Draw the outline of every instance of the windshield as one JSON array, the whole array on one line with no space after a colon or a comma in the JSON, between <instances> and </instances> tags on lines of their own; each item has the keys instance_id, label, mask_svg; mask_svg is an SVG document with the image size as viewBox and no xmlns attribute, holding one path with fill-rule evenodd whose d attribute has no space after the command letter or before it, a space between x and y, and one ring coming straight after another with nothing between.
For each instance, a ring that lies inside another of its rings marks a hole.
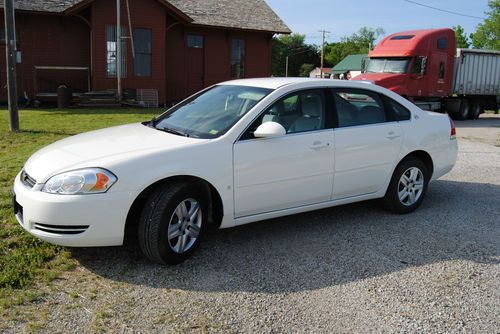
<instances>
[{"instance_id":1,"label":"windshield","mask_svg":"<svg viewBox=\"0 0 500 334\"><path fill-rule=\"evenodd\" d=\"M399 74L406 73L409 65L410 58L370 58L368 64L366 71L368 73L394 73Z\"/></svg>"},{"instance_id":2,"label":"windshield","mask_svg":"<svg viewBox=\"0 0 500 334\"><path fill-rule=\"evenodd\" d=\"M209 89L195 96L183 103L172 108L158 118L153 124L157 129L173 133L190 137L203 138L213 138L218 137L223 134L228 130L262 99L272 91L271 89L241 86L221 85Z\"/></svg>"}]
</instances>

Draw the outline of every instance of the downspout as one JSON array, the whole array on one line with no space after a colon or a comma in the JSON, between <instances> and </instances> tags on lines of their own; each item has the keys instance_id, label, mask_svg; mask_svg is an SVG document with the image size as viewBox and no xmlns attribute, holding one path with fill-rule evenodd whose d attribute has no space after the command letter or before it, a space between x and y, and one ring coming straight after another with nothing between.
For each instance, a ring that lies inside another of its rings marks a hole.
<instances>
[{"instance_id":1,"label":"downspout","mask_svg":"<svg viewBox=\"0 0 500 334\"><path fill-rule=\"evenodd\" d=\"M116 30L116 66L117 88L117 99L120 104L122 100L122 93L121 70L121 62L122 58L121 51L121 11L120 4L121 0L117 0L116 3L116 23L117 21Z\"/></svg>"},{"instance_id":2,"label":"downspout","mask_svg":"<svg viewBox=\"0 0 500 334\"><path fill-rule=\"evenodd\" d=\"M91 91L91 79L93 67L93 45L92 26L90 21L84 17L79 14L75 14L74 16L82 20L88 25L90 34L89 33L90 41L90 63L88 72L88 76L87 80L88 90Z\"/></svg>"},{"instance_id":3,"label":"downspout","mask_svg":"<svg viewBox=\"0 0 500 334\"><path fill-rule=\"evenodd\" d=\"M182 23L178 21L171 24L166 28L165 33L165 44L164 42L165 48L165 55L164 59L165 63L165 85L164 89L165 95L165 105L167 101L167 86L168 74L167 67L168 69L167 60L166 54L167 56L167 49L166 51L167 45L167 40L168 31L174 27Z\"/></svg>"}]
</instances>

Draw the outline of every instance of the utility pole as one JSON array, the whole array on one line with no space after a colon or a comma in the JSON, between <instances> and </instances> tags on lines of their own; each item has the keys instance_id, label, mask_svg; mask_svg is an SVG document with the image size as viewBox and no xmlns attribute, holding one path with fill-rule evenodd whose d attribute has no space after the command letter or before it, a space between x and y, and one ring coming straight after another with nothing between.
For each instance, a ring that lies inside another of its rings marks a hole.
<instances>
[{"instance_id":1,"label":"utility pole","mask_svg":"<svg viewBox=\"0 0 500 334\"><path fill-rule=\"evenodd\" d=\"M288 68L289 60L289 56L286 56L286 64L285 73L285 77L288 77Z\"/></svg>"},{"instance_id":2,"label":"utility pole","mask_svg":"<svg viewBox=\"0 0 500 334\"><path fill-rule=\"evenodd\" d=\"M121 11L120 4L121 0L116 0L116 18L117 22L116 29L116 65L117 87L117 98L118 102L122 102L122 84L121 80L122 74L121 72L122 56L121 48L122 50L121 39Z\"/></svg>"},{"instance_id":3,"label":"utility pole","mask_svg":"<svg viewBox=\"0 0 500 334\"><path fill-rule=\"evenodd\" d=\"M19 131L19 122L17 98L16 67L16 49L15 26L15 19L14 0L4 0L5 30L6 52L7 74L8 104L10 123L10 131Z\"/></svg>"},{"instance_id":4,"label":"utility pole","mask_svg":"<svg viewBox=\"0 0 500 334\"><path fill-rule=\"evenodd\" d=\"M323 78L323 72L324 54L325 37L325 33L330 33L330 31L322 30L318 31L322 33L322 39L321 52L321 56L320 73L320 78Z\"/></svg>"}]
</instances>

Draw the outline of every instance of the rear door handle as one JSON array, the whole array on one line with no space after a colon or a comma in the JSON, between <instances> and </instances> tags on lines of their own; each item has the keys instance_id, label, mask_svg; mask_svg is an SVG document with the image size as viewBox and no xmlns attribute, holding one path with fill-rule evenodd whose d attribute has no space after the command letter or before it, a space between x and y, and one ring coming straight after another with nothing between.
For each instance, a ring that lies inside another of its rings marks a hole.
<instances>
[{"instance_id":1,"label":"rear door handle","mask_svg":"<svg viewBox=\"0 0 500 334\"><path fill-rule=\"evenodd\" d=\"M309 144L309 148L316 150L328 147L330 146L330 143L327 142L325 143L318 140L316 141L314 141L310 146Z\"/></svg>"},{"instance_id":2,"label":"rear door handle","mask_svg":"<svg viewBox=\"0 0 500 334\"><path fill-rule=\"evenodd\" d=\"M401 135L401 134L396 133L395 131L391 131L387 134L386 138L390 139L394 139L402 136Z\"/></svg>"}]
</instances>

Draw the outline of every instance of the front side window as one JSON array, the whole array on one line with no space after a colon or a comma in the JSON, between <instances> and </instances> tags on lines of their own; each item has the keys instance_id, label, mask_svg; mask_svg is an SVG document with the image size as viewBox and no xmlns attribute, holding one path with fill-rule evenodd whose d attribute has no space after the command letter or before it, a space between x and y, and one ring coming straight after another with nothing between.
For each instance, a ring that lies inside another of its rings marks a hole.
<instances>
[{"instance_id":1,"label":"front side window","mask_svg":"<svg viewBox=\"0 0 500 334\"><path fill-rule=\"evenodd\" d=\"M106 55L107 67L106 69L107 77L116 77L117 73L117 49L116 26L106 26ZM122 39L121 44L121 77L124 78L126 77L126 41ZM126 36L127 29L123 25L121 28L121 35Z\"/></svg>"},{"instance_id":2,"label":"front side window","mask_svg":"<svg viewBox=\"0 0 500 334\"><path fill-rule=\"evenodd\" d=\"M339 127L355 126L387 122L386 121L386 117L382 101L377 93L355 89L333 90L333 94Z\"/></svg>"},{"instance_id":3,"label":"front side window","mask_svg":"<svg viewBox=\"0 0 500 334\"><path fill-rule=\"evenodd\" d=\"M423 61L424 58L422 57L416 57L413 64L412 71L413 74L421 74L422 71Z\"/></svg>"},{"instance_id":4,"label":"front side window","mask_svg":"<svg viewBox=\"0 0 500 334\"><path fill-rule=\"evenodd\" d=\"M411 58L370 58L366 70L367 73L391 73L400 74L407 73L408 67Z\"/></svg>"},{"instance_id":5,"label":"front side window","mask_svg":"<svg viewBox=\"0 0 500 334\"><path fill-rule=\"evenodd\" d=\"M162 115L154 122L154 126L158 129L186 136L200 138L215 138L220 136L225 133L235 124L262 99L269 94L272 90L263 88L255 87L224 85L219 85L211 88L195 96L183 103L172 108Z\"/></svg>"},{"instance_id":6,"label":"front side window","mask_svg":"<svg viewBox=\"0 0 500 334\"><path fill-rule=\"evenodd\" d=\"M285 129L287 133L297 133L326 129L325 95L323 90L310 90L294 93L280 99L276 102L257 118L241 139L253 139L253 133L263 123L272 121L281 124Z\"/></svg>"},{"instance_id":7,"label":"front side window","mask_svg":"<svg viewBox=\"0 0 500 334\"><path fill-rule=\"evenodd\" d=\"M244 78L245 72L245 41L241 39L233 39L231 46L231 78Z\"/></svg>"},{"instance_id":8,"label":"front side window","mask_svg":"<svg viewBox=\"0 0 500 334\"><path fill-rule=\"evenodd\" d=\"M152 33L151 29L133 28L134 46L135 55L134 60L134 75L142 77L151 77L151 71L152 49Z\"/></svg>"}]
</instances>

